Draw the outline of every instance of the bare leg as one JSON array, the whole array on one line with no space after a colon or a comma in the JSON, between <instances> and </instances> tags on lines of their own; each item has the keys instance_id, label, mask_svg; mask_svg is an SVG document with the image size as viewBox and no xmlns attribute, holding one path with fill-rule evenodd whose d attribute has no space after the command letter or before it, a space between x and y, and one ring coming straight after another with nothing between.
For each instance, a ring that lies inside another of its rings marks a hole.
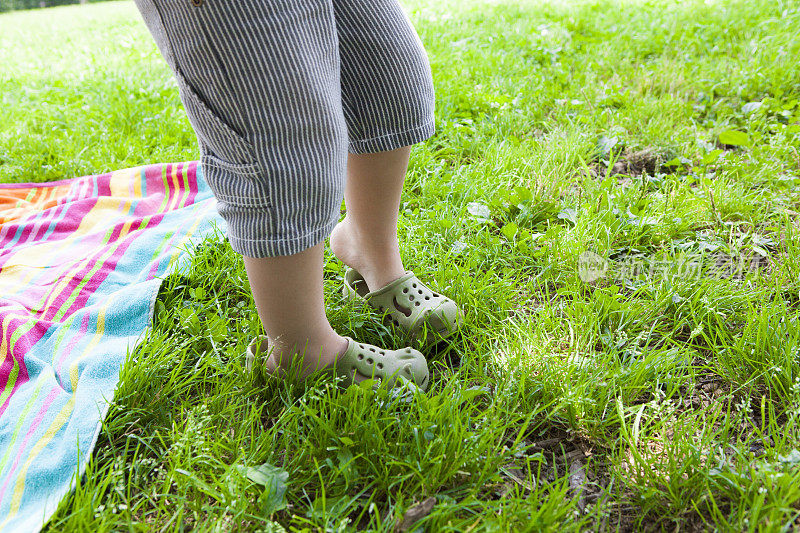
<instances>
[{"instance_id":1,"label":"bare leg","mask_svg":"<svg viewBox=\"0 0 800 533\"><path fill-rule=\"evenodd\" d=\"M332 329L325 314L322 278L323 245L319 244L295 255L265 258L244 257L245 266L262 323L273 351L265 364L268 370L290 366L294 354L304 352L305 374L330 363L347 349L347 341ZM397 231L400 197L410 154L410 147L404 147L393 151L359 155L350 154L348 160L348 177L345 192L347 215L336 227L331 236L331 249L339 259L362 274L371 290L375 290L402 276L405 271L400 257Z\"/></svg>"},{"instance_id":2,"label":"bare leg","mask_svg":"<svg viewBox=\"0 0 800 533\"><path fill-rule=\"evenodd\" d=\"M405 271L399 252L397 225L401 192L409 161L410 147L404 147L392 151L368 154L350 154L348 160L348 176L345 190L346 216L334 229L330 239L331 251L345 264L355 269L364 277L370 290L378 289L403 275Z\"/></svg>"},{"instance_id":3,"label":"bare leg","mask_svg":"<svg viewBox=\"0 0 800 533\"><path fill-rule=\"evenodd\" d=\"M309 374L318 368L330 363L347 349L347 341L332 329L325 315L322 277L323 263L323 244L321 243L294 255L263 258L244 257L244 262L261 321L273 351L265 363L267 370L274 370L279 366L289 369L295 353L304 353L304 375Z\"/></svg>"}]
</instances>

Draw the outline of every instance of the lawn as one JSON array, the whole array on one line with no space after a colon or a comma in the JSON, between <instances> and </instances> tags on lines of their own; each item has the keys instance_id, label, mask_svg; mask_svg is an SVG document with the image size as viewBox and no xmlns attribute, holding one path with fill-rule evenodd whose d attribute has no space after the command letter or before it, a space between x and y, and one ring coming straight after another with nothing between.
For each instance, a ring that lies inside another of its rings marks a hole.
<instances>
[{"instance_id":1,"label":"lawn","mask_svg":"<svg viewBox=\"0 0 800 533\"><path fill-rule=\"evenodd\" d=\"M415 148L402 202L400 247L407 266L466 309L466 328L454 342L426 352L434 375L429 392L412 396L319 381L306 388L244 372L244 348L261 330L242 264L222 235L199 246L189 269L165 279L153 327L127 364L88 471L45 529L55 531L316 530L489 531L680 530L779 531L800 528L800 6L793 1L601 0L571 2L447 0L403 0L429 52L437 91L437 136ZM130 1L0 14L0 183L49 181L149 163L198 159L198 152L172 78ZM329 255L324 269L329 316L336 331L376 344L401 348L405 339L381 324L379 315L340 296L343 266Z\"/></svg>"}]
</instances>

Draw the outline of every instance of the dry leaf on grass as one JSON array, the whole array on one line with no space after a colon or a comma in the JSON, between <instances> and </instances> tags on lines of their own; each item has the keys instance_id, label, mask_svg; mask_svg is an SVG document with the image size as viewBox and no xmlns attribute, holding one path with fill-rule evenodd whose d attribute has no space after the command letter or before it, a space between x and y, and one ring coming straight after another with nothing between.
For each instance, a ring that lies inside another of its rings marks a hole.
<instances>
[{"instance_id":1,"label":"dry leaf on grass","mask_svg":"<svg viewBox=\"0 0 800 533\"><path fill-rule=\"evenodd\" d=\"M394 533L405 533L411 530L412 526L417 522L428 515L429 515L436 503L436 497L429 497L420 503L415 505L408 509L394 529Z\"/></svg>"}]
</instances>

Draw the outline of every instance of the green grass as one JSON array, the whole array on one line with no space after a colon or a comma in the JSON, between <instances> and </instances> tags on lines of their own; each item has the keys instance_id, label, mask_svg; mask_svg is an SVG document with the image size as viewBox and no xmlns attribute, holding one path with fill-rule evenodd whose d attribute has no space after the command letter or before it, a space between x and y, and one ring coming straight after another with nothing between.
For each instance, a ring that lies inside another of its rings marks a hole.
<instances>
[{"instance_id":1,"label":"green grass","mask_svg":"<svg viewBox=\"0 0 800 533\"><path fill-rule=\"evenodd\" d=\"M437 504L417 525L428 531L675 530L781 531L800 527L800 71L800 8L792 1L661 1L500 2L407 0L406 4L431 57L437 93L437 136L415 148L402 204L401 245L406 265L461 305L467 312L466 331L450 346L428 354L434 376L430 392L411 398L356 387L342 392L324 381L305 389L246 375L242 352L260 327L241 262L221 236L196 250L192 267L165 280L153 330L128 363L87 473L50 522L52 531L313 530L391 530L410 507L434 495ZM155 162L197 159L197 150L173 81L131 3L110 3L0 15L0 182L47 181ZM329 317L338 332L394 348L403 344L371 312L340 297L342 267L331 257L325 267ZM604 278L586 283L579 278L579 256L588 249L612 261Z\"/></svg>"}]
</instances>

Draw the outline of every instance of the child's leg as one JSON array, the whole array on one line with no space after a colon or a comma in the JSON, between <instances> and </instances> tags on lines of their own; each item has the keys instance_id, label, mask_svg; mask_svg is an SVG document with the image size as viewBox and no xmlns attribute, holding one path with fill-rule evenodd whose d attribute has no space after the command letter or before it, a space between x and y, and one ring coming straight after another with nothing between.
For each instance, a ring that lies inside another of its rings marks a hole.
<instances>
[{"instance_id":1,"label":"child's leg","mask_svg":"<svg viewBox=\"0 0 800 533\"><path fill-rule=\"evenodd\" d=\"M400 198L411 145L422 141L432 135L434 130L434 95L431 74L426 54L412 25L396 0L333 0L340 50L343 108L349 135L349 155L345 197L347 212L345 220L337 226L331 237L331 247L337 257L363 275L370 289L375 290L402 276L405 271L400 257L397 236L397 223Z\"/></svg>"},{"instance_id":2,"label":"child's leg","mask_svg":"<svg viewBox=\"0 0 800 533\"><path fill-rule=\"evenodd\" d=\"M294 255L263 258L251 258L244 255L244 260L258 312L273 351L266 363L268 369L273 370L280 364L286 368L290 367L292 354L305 352L304 365L307 373L330 363L347 348L347 341L332 329L327 319L324 307L322 274L323 256L323 245L319 244Z\"/></svg>"},{"instance_id":3,"label":"child's leg","mask_svg":"<svg viewBox=\"0 0 800 533\"><path fill-rule=\"evenodd\" d=\"M322 242L338 221L346 175L347 133L342 109L337 35L333 7L328 1L296 0L290 2L236 1L135 0L176 78L188 116L200 140L203 176L215 194L219 211L227 223L228 236L234 250L243 255L257 308L275 355L287 355L281 360L288 365L290 352L304 352L307 368L330 362L346 347L346 341L332 330L325 316L322 289ZM280 359L272 358L266 362L273 365Z\"/></svg>"},{"instance_id":4,"label":"child's leg","mask_svg":"<svg viewBox=\"0 0 800 533\"><path fill-rule=\"evenodd\" d=\"M349 152L346 191L347 216L332 232L331 247L338 258L354 269L345 275L345 292L348 296L365 298L373 307L414 336L423 335L423 329L437 333L431 339L449 335L463 324L463 314L454 301L433 291L411 273L405 273L399 252L397 225L402 186L407 168L410 145L423 141L434 133L434 93L431 72L426 53L413 27L397 0L332 0L335 12L341 62L342 104L348 130Z\"/></svg>"},{"instance_id":5,"label":"child's leg","mask_svg":"<svg viewBox=\"0 0 800 533\"><path fill-rule=\"evenodd\" d=\"M350 154L348 161L348 178L345 190L346 217L334 230L330 238L331 249L338 259L361 273L371 290L375 290L402 276L405 272L399 251L397 225L400 199L411 147L403 147L392 151L369 154Z\"/></svg>"}]
</instances>

